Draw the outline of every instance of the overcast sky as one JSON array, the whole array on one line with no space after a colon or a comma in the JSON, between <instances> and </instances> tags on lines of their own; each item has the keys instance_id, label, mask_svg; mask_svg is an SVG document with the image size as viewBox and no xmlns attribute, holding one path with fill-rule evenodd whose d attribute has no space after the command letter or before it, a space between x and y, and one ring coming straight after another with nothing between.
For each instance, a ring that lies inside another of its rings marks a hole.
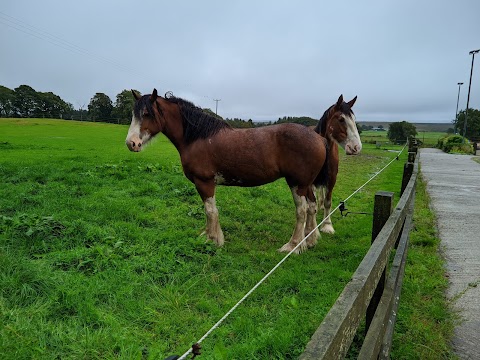
<instances>
[{"instance_id":1,"label":"overcast sky","mask_svg":"<svg viewBox=\"0 0 480 360\"><path fill-rule=\"evenodd\" d=\"M0 7L0 85L13 89L25 83L38 91L54 93L77 108L87 105L96 92L104 92L114 101L117 94L125 89L136 89L143 93L150 93L154 87L162 94L169 90L201 107L215 109L215 99L220 99L217 113L223 117L274 121L283 116L309 116L317 119L342 93L346 100L359 96L354 108L358 121L451 122L455 115L458 88L457 83L462 81L459 108L465 109L472 56L468 52L480 48L480 0L447 0L281 1L243 0L239 1L213 0L168 1L156 0L128 1L2 0ZM480 53L476 55L469 107L480 109Z\"/></svg>"}]
</instances>

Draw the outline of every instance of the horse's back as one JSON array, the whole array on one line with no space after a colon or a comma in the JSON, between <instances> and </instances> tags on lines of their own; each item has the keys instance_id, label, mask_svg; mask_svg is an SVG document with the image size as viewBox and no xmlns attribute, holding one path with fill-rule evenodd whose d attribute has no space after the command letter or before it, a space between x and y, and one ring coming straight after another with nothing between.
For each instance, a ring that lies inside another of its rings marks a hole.
<instances>
[{"instance_id":1,"label":"horse's back","mask_svg":"<svg viewBox=\"0 0 480 360\"><path fill-rule=\"evenodd\" d=\"M258 156L260 162L268 163L269 168L276 169L277 173L276 177L285 177L289 183L295 185L300 184L305 185L312 182L322 169L326 159L326 147L324 138L314 131L306 126L300 124L290 123L286 123L249 130L249 136L254 144L258 144L253 150L256 158Z\"/></svg>"},{"instance_id":2,"label":"horse's back","mask_svg":"<svg viewBox=\"0 0 480 360\"><path fill-rule=\"evenodd\" d=\"M192 158L184 162L184 170L188 170L193 166L197 167L195 171L220 178L223 185L256 186L274 181L284 176L289 183L295 185L312 183L322 168L325 161L326 151L322 137L304 125L289 123L249 129L225 129L212 137L192 146ZM200 164L202 169L198 168Z\"/></svg>"}]
</instances>

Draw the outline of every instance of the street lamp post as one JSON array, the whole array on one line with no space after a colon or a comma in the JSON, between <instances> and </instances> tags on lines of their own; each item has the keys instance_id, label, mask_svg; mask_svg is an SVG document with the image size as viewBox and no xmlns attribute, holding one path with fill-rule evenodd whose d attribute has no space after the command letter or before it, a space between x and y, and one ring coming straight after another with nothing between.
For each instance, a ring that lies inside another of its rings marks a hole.
<instances>
[{"instance_id":1,"label":"street lamp post","mask_svg":"<svg viewBox=\"0 0 480 360\"><path fill-rule=\"evenodd\" d=\"M472 55L472 59L470 76L468 92L467 99L467 104L465 114L465 119L463 133L463 137L464 137L463 141L465 141L466 129L467 125L468 113L469 102L471 86L473 70L474 61L474 57L476 53L480 52L480 49L476 50L474 50L469 52L470 55Z\"/></svg>"},{"instance_id":2,"label":"street lamp post","mask_svg":"<svg viewBox=\"0 0 480 360\"><path fill-rule=\"evenodd\" d=\"M458 85L458 89L457 102L456 110L455 123L456 124L457 124L458 110L459 101L460 89L461 85L463 85L463 82L460 82L456 85ZM456 129L456 125L455 124L455 126ZM456 131L455 132L456 134Z\"/></svg>"}]
</instances>

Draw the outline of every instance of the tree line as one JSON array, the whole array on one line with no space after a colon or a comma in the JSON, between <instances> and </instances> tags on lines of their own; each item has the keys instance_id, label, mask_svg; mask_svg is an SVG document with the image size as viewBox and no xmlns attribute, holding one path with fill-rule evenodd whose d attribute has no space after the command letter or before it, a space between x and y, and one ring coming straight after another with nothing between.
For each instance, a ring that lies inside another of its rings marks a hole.
<instances>
[{"instance_id":1,"label":"tree line","mask_svg":"<svg viewBox=\"0 0 480 360\"><path fill-rule=\"evenodd\" d=\"M59 96L51 92L39 92L27 85L21 85L14 89L10 89L0 85L0 117L9 118L57 118L61 119L106 122L110 122L120 124L129 124L131 121L131 115L134 103L134 99L130 90L124 90L117 94L114 102L105 93L97 93L91 98L87 108L82 107L75 109L73 105L65 101ZM287 117L279 118L278 121L255 123L251 119L245 120L238 118L223 118L208 108L203 109L203 110L216 117L226 121L233 127L238 128L250 128L288 122L293 122L308 125L316 125L319 119L314 119L307 117Z\"/></svg>"},{"instance_id":2,"label":"tree line","mask_svg":"<svg viewBox=\"0 0 480 360\"><path fill-rule=\"evenodd\" d=\"M131 113L134 103L134 99L130 90L124 90L116 96L115 102L112 101L109 96L103 93L97 93L91 98L86 110L82 107L75 109L73 105L65 101L59 96L51 92L39 92L27 85L21 85L15 89L11 89L0 85L0 117L37 118L56 118L72 120L98 121L105 122L112 122L120 124L128 124L131 120Z\"/></svg>"},{"instance_id":3,"label":"tree line","mask_svg":"<svg viewBox=\"0 0 480 360\"><path fill-rule=\"evenodd\" d=\"M97 93L91 98L86 110L82 107L75 109L73 105L65 101L59 96L51 92L39 92L27 85L21 85L14 90L0 85L0 117L39 118L58 118L62 119L107 122L122 124L130 124L134 100L130 90L125 89L116 95L115 101L111 100L109 96L103 93ZM241 128L250 128L269 125L293 122L309 126L316 125L319 120L304 116L299 117L285 116L275 121L256 123L251 120L245 120L237 118L224 118L232 127ZM480 111L476 109L469 109L467 119L466 138L480 138ZM412 128L410 123L404 121L396 123L389 124L389 138L402 139L410 135L415 135L416 131L414 127ZM457 118L452 122L456 133L463 135L465 120L465 110L459 112ZM202 109L217 118L224 119L208 108ZM369 129L360 127L359 131Z\"/></svg>"}]
</instances>

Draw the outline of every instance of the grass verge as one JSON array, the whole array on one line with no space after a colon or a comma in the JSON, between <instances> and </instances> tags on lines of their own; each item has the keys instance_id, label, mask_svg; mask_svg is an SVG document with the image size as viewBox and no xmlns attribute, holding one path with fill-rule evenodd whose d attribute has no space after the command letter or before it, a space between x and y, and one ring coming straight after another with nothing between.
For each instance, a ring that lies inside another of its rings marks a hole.
<instances>
[{"instance_id":1,"label":"grass verge","mask_svg":"<svg viewBox=\"0 0 480 360\"><path fill-rule=\"evenodd\" d=\"M448 285L448 280L445 276L444 260L440 251L440 240L437 235L435 216L430 208L430 201L426 188L426 184L419 175L416 192L414 219L414 228L411 234L403 288L399 306L392 351L392 359L455 359L450 342L452 337L455 320L455 315L446 297L446 292Z\"/></svg>"}]
</instances>

